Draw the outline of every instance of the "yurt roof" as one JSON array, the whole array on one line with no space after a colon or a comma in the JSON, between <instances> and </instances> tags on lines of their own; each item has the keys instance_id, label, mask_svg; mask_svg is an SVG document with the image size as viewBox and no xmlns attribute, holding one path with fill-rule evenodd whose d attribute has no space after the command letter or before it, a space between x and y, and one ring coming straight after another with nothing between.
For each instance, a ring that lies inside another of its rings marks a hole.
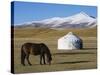
<instances>
[{"instance_id":1,"label":"yurt roof","mask_svg":"<svg viewBox=\"0 0 100 75\"><path fill-rule=\"evenodd\" d=\"M77 35L72 32L69 32L68 34L60 38L61 39L68 39L71 40L69 39L76 40L81 40Z\"/></svg>"}]
</instances>

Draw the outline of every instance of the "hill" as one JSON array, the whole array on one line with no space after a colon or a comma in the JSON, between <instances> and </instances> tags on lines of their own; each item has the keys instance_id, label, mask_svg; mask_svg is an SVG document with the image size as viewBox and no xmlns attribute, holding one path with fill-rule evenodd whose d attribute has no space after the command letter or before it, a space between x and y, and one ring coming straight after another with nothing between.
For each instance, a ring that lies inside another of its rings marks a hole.
<instances>
[{"instance_id":1,"label":"hill","mask_svg":"<svg viewBox=\"0 0 100 75\"><path fill-rule=\"evenodd\" d=\"M15 28L14 31L14 36L17 38L29 38L34 37L35 38L39 37L44 38L50 38L55 36L55 38L57 38L61 37L65 35L69 32L72 32L77 35L81 37L96 37L97 35L97 28L96 27L94 28L80 29L69 29L57 30L53 29L41 28L32 28L28 27L30 28Z\"/></svg>"}]
</instances>

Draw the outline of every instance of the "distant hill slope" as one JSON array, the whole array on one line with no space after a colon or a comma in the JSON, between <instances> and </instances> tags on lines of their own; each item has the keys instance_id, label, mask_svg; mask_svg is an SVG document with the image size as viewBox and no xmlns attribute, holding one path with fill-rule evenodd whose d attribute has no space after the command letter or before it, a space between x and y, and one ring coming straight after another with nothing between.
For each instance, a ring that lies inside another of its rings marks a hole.
<instances>
[{"instance_id":1,"label":"distant hill slope","mask_svg":"<svg viewBox=\"0 0 100 75\"><path fill-rule=\"evenodd\" d=\"M97 29L95 26L95 28L81 29L71 29L57 30L53 29L41 28L15 28L14 31L14 36L17 38L33 38L31 37L36 38L50 38L54 37L57 38L61 37L65 35L69 32L72 32L81 37L96 37L97 35Z\"/></svg>"},{"instance_id":2,"label":"distant hill slope","mask_svg":"<svg viewBox=\"0 0 100 75\"><path fill-rule=\"evenodd\" d=\"M17 28L23 28L27 27L40 28L52 28L56 29L56 28L60 29L71 28L91 28L96 27L97 23L97 20L92 16L90 16L83 12L79 12L81 13L78 13L68 17L55 17L47 19L41 20L42 21L37 21L29 22L17 25L14 26Z\"/></svg>"}]
</instances>

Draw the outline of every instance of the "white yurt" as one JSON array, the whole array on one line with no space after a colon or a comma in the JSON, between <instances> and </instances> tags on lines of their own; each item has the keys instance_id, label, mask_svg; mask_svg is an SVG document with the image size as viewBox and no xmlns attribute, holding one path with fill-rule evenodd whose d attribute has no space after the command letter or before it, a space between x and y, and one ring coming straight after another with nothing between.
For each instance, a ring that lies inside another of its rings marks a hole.
<instances>
[{"instance_id":1,"label":"white yurt","mask_svg":"<svg viewBox=\"0 0 100 75\"><path fill-rule=\"evenodd\" d=\"M62 49L63 50L69 50L78 49L82 49L83 47L83 43L81 39L76 35L71 32L68 33L68 34L64 36L59 39L58 40L58 50Z\"/></svg>"}]
</instances>

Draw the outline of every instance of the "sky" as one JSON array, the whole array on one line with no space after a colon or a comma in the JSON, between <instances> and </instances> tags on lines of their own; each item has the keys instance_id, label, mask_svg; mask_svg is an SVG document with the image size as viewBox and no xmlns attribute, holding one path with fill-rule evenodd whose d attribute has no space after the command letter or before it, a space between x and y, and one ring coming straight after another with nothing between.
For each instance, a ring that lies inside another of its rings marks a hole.
<instances>
[{"instance_id":1,"label":"sky","mask_svg":"<svg viewBox=\"0 0 100 75\"><path fill-rule=\"evenodd\" d=\"M16 1L15 1L13 6L12 4L12 9L14 6L14 10L12 11L11 11L14 15L14 25L21 24L26 22L37 21L50 18L55 17L66 17L82 12L84 12L89 15L95 17L97 17L97 7L95 6L90 6L76 5L61 4L42 3L30 2L22 2Z\"/></svg>"}]
</instances>

